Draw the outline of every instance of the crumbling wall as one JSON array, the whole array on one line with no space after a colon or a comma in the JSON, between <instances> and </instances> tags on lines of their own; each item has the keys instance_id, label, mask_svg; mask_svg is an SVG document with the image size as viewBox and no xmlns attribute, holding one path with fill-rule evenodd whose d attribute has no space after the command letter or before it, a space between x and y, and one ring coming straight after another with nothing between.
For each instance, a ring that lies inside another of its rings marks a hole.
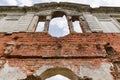
<instances>
[{"instance_id":1,"label":"crumbling wall","mask_svg":"<svg viewBox=\"0 0 120 80\"><path fill-rule=\"evenodd\" d=\"M12 75L16 74L15 80L16 78L20 78L24 79L31 75L38 76L40 77L41 74L48 69L52 68L59 67L70 69L74 73L80 78L84 78L86 76L91 78L94 80L100 80L98 79L105 80L115 80L119 79L118 70L120 68L116 67L116 65L120 65L116 62L119 61L119 53L120 49L119 44L120 44L119 39L119 34L109 34L99 33L95 33L87 34L89 33L84 34L72 33L64 37L59 38L51 37L49 34L45 33L15 33L10 35L2 33L0 35L0 41L1 39L0 46L1 44L0 51L1 59L0 64L1 68L0 73L4 73L5 74L1 74L3 79L7 74L12 80ZM113 51L110 55L109 52L106 48L110 48L110 52ZM4 72L4 70L8 71L8 72ZM9 72L12 73L13 74L9 74Z\"/></svg>"},{"instance_id":2,"label":"crumbling wall","mask_svg":"<svg viewBox=\"0 0 120 80\"><path fill-rule=\"evenodd\" d=\"M18 80L26 78L26 74L21 71L20 70L18 66L14 66L14 67L9 66L8 62L7 60L5 64L1 66L0 71L0 80L16 80L20 79Z\"/></svg>"}]
</instances>

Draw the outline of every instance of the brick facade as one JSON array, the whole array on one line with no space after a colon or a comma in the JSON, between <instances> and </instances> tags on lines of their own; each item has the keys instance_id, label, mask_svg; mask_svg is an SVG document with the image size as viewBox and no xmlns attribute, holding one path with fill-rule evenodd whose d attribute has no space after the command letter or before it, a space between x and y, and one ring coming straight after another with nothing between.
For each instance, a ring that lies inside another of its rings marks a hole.
<instances>
[{"instance_id":1,"label":"brick facade","mask_svg":"<svg viewBox=\"0 0 120 80\"><path fill-rule=\"evenodd\" d=\"M108 21L113 21L118 28L119 31L119 23L116 21L120 16L119 15L120 8L109 8L101 7L97 9L93 9L88 6L89 5L84 5L69 3L45 3L43 4L37 4L31 7L21 7L21 8L13 6L9 7L0 7L0 11L2 11L0 14L0 24L1 22L0 31L0 80L44 80L47 78L57 74L60 74L69 78L72 80L119 80L120 78L120 42L120 33L105 33L104 31L100 26L100 22L101 20ZM51 19L57 16L63 16L63 14L65 14L67 18L70 31L70 34L66 35L67 36L57 38L52 36L48 34L49 24ZM73 27L71 22L75 20L81 21L80 22L80 24L83 31L83 33L78 33L74 32ZM45 23L45 27L43 32L35 32L36 26L38 22L39 21L44 21ZM14 13L14 10L16 10L16 13ZM114 18L110 17L112 15ZM6 24L9 22L11 24ZM57 15L58 13L59 11L59 15ZM113 13L111 14L111 12L115 12ZM104 15L104 17L102 16L100 15ZM11 23L8 21L12 21ZM115 16L117 16L117 19L116 18ZM17 15L17 17L14 16Z\"/></svg>"}]
</instances>

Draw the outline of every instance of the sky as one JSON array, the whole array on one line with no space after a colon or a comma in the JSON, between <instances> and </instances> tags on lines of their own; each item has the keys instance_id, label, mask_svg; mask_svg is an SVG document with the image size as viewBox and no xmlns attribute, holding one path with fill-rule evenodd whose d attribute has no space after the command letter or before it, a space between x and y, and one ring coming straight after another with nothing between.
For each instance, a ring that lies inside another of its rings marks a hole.
<instances>
[{"instance_id":1,"label":"sky","mask_svg":"<svg viewBox=\"0 0 120 80\"><path fill-rule=\"evenodd\" d=\"M22 6L27 5L25 6L30 6L36 3L40 3L51 2L70 2L83 4L87 4L91 5L91 7L105 6L120 6L120 0L0 0L0 5L17 5Z\"/></svg>"}]
</instances>

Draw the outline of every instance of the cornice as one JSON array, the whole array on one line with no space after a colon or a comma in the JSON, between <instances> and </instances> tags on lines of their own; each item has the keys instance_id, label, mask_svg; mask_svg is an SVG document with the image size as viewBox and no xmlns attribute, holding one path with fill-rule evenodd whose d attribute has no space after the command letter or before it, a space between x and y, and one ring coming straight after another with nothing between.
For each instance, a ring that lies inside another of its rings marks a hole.
<instances>
[{"instance_id":1,"label":"cornice","mask_svg":"<svg viewBox=\"0 0 120 80\"><path fill-rule=\"evenodd\" d=\"M112 13L110 12L119 13L120 11L120 7L104 7L106 6L97 8L91 8L90 5L79 4L75 3L61 2L60 3L54 2L50 2L52 3L42 3L36 4L32 6L28 7L30 6L18 7L20 6L0 6L0 12L37 12L45 10L55 9L59 7L63 8L61 9L75 10L79 12L85 12L98 13L102 13L100 12L107 13Z\"/></svg>"}]
</instances>

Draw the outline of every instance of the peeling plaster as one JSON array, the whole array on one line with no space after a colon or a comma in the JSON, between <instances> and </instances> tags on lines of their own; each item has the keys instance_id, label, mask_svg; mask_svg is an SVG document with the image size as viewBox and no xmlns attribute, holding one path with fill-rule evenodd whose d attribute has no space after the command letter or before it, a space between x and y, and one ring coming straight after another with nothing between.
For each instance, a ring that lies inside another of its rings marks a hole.
<instances>
[{"instance_id":1,"label":"peeling plaster","mask_svg":"<svg viewBox=\"0 0 120 80\"><path fill-rule=\"evenodd\" d=\"M37 70L36 71L33 75L35 76L39 76L48 69L53 67L51 66L44 65Z\"/></svg>"},{"instance_id":2,"label":"peeling plaster","mask_svg":"<svg viewBox=\"0 0 120 80\"><path fill-rule=\"evenodd\" d=\"M0 60L0 64L2 64L2 60Z\"/></svg>"},{"instance_id":3,"label":"peeling plaster","mask_svg":"<svg viewBox=\"0 0 120 80\"><path fill-rule=\"evenodd\" d=\"M112 64L103 62L102 64L101 62L101 66L97 69L93 69L95 70L81 66L80 67L80 74L79 72L80 77L87 76L93 79L94 80L114 80L112 75L111 72L110 68L113 66Z\"/></svg>"},{"instance_id":4,"label":"peeling plaster","mask_svg":"<svg viewBox=\"0 0 120 80\"><path fill-rule=\"evenodd\" d=\"M2 68L0 70L0 80L12 80L25 79L26 77L26 75L22 72L20 71L18 67L10 67L7 61Z\"/></svg>"}]
</instances>

